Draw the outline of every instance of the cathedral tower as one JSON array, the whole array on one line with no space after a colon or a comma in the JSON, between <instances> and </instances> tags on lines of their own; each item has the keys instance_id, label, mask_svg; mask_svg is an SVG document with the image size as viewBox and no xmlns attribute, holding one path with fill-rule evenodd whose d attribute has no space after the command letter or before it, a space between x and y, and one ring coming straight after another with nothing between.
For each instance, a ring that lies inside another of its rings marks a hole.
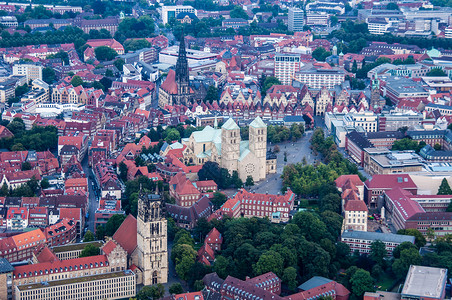
<instances>
[{"instance_id":1,"label":"cathedral tower","mask_svg":"<svg viewBox=\"0 0 452 300\"><path fill-rule=\"evenodd\" d=\"M241 143L240 129L233 119L229 118L226 122L221 129L221 167L226 168L232 175L232 171L239 169L238 168L238 160L240 156L240 141Z\"/></svg>"},{"instance_id":2,"label":"cathedral tower","mask_svg":"<svg viewBox=\"0 0 452 300\"><path fill-rule=\"evenodd\" d=\"M189 83L189 74L188 63L186 55L185 42L184 36L182 33L179 48L178 58L176 64L176 73L175 78L177 85L178 90L178 94L176 97L176 104L187 104L189 101L190 90Z\"/></svg>"},{"instance_id":3,"label":"cathedral tower","mask_svg":"<svg viewBox=\"0 0 452 300\"><path fill-rule=\"evenodd\" d=\"M167 282L168 272L167 230L167 221L164 217L162 209L162 200L160 196L155 194L148 194L140 191L138 203L137 234L138 266L142 271L143 285L149 285Z\"/></svg>"},{"instance_id":4,"label":"cathedral tower","mask_svg":"<svg viewBox=\"0 0 452 300\"><path fill-rule=\"evenodd\" d=\"M260 117L258 115L251 123L249 127L249 147L250 151L254 154L259 161L256 165L259 166L258 175L259 173L259 178L253 178L255 181L260 180L266 177L266 162L267 140L267 127Z\"/></svg>"}]
</instances>

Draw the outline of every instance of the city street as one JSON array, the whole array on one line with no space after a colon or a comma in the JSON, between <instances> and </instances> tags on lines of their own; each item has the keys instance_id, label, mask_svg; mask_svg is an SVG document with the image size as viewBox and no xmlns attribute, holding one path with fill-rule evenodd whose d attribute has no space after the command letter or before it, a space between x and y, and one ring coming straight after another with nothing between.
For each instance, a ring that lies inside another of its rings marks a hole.
<instances>
[{"instance_id":1,"label":"city street","mask_svg":"<svg viewBox=\"0 0 452 300\"><path fill-rule=\"evenodd\" d=\"M89 199L88 207L87 212L89 215L88 220L86 220L85 226L87 226L90 231L94 232L94 224L95 212L98 206L97 197L96 199L95 185L94 176L91 169L88 165L88 155L86 155L81 164L84 171L88 179Z\"/></svg>"}]
</instances>

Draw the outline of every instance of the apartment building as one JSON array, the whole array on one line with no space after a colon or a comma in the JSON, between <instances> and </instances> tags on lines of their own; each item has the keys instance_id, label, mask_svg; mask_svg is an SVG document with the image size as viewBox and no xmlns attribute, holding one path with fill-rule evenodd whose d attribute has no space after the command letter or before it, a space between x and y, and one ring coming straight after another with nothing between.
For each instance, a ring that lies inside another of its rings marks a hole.
<instances>
[{"instance_id":1,"label":"apartment building","mask_svg":"<svg viewBox=\"0 0 452 300\"><path fill-rule=\"evenodd\" d=\"M36 79L38 79L42 80L42 72L43 68L41 64L37 63L26 63L16 62L13 66L13 75L24 76L26 76L26 81L27 83Z\"/></svg>"},{"instance_id":2,"label":"apartment building","mask_svg":"<svg viewBox=\"0 0 452 300\"><path fill-rule=\"evenodd\" d=\"M276 78L278 78L282 85L291 85L294 74L299 71L303 63L301 63L301 56L298 54L280 53L276 53L275 57L274 72Z\"/></svg>"},{"instance_id":3,"label":"apartment building","mask_svg":"<svg viewBox=\"0 0 452 300\"><path fill-rule=\"evenodd\" d=\"M295 78L302 83L306 84L310 89L320 89L324 87L329 89L333 89L337 85L341 85L345 80L345 73L344 69L332 67L328 68L323 68L316 67L312 64L305 64L299 71L295 73Z\"/></svg>"}]
</instances>

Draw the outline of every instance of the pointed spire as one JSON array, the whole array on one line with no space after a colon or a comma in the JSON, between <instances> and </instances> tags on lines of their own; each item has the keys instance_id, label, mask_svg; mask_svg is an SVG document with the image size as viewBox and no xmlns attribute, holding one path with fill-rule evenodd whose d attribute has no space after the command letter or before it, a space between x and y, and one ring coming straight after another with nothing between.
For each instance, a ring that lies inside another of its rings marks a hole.
<instances>
[{"instance_id":1,"label":"pointed spire","mask_svg":"<svg viewBox=\"0 0 452 300\"><path fill-rule=\"evenodd\" d=\"M217 115L215 115L214 124L214 128L217 129L218 128L218 124Z\"/></svg>"}]
</instances>

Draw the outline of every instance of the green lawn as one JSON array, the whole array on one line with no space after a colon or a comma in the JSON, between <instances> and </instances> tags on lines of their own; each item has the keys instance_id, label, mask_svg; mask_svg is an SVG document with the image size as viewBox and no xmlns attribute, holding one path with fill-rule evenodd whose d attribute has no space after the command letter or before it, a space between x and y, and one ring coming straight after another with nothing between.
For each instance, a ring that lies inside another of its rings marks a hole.
<instances>
[{"instance_id":1,"label":"green lawn","mask_svg":"<svg viewBox=\"0 0 452 300\"><path fill-rule=\"evenodd\" d=\"M376 282L377 290L386 291L393 286L394 283L396 279L386 273L385 272L377 282L377 284ZM397 287L396 285L395 290Z\"/></svg>"}]
</instances>

